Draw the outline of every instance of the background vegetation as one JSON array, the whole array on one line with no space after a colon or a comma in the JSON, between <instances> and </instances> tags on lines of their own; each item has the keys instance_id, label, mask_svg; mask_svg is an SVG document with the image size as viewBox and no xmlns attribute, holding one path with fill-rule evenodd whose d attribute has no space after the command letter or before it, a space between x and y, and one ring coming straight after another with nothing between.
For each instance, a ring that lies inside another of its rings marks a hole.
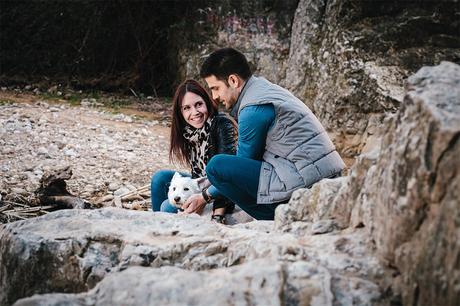
<instances>
[{"instance_id":1,"label":"background vegetation","mask_svg":"<svg viewBox=\"0 0 460 306\"><path fill-rule=\"evenodd\" d=\"M22 84L47 81L60 82L81 89L93 89L113 91L121 91L138 90L147 94L162 95L171 95L172 88L176 83L178 49L188 44L196 44L203 40L208 39L216 29L216 24L209 23L204 18L207 9L211 7L222 14L237 11L250 14L256 11L263 13L276 10L286 4L282 1L207 1L201 0L185 1L175 0L127 1L116 0L112 1L81 0L77 1L18 1L8 0L0 2L0 84ZM297 1L287 1L295 8Z\"/></svg>"}]
</instances>

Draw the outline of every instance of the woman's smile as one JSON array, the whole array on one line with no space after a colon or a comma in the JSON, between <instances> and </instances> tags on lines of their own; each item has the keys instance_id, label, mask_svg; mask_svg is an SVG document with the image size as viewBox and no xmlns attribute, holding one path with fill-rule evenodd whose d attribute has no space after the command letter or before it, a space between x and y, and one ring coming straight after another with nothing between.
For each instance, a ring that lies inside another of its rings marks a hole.
<instances>
[{"instance_id":1,"label":"woman's smile","mask_svg":"<svg viewBox=\"0 0 460 306\"><path fill-rule=\"evenodd\" d=\"M191 92L187 92L184 96L182 103L181 110L184 120L191 126L195 128L199 128L203 127L204 123L208 118L208 110L206 104L203 99L203 98L196 94Z\"/></svg>"}]
</instances>

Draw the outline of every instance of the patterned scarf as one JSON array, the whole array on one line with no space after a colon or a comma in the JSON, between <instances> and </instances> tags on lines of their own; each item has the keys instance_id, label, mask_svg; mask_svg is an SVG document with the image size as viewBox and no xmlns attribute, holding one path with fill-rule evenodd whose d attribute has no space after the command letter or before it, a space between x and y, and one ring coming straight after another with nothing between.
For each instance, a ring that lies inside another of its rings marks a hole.
<instances>
[{"instance_id":1,"label":"patterned scarf","mask_svg":"<svg viewBox=\"0 0 460 306\"><path fill-rule=\"evenodd\" d=\"M214 118L208 118L202 128L197 129L187 125L184 130L183 136L187 142L187 146L189 150L190 154L190 158L191 170L192 178L202 177L206 176L206 165L210 158L210 152L209 147L211 126Z\"/></svg>"}]
</instances>

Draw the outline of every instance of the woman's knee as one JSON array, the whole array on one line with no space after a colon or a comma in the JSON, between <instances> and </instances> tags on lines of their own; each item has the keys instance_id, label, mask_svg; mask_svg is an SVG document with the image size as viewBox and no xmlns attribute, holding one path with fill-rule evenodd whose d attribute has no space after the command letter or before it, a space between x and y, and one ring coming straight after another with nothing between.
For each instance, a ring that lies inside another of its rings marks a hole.
<instances>
[{"instance_id":1,"label":"woman's knee","mask_svg":"<svg viewBox=\"0 0 460 306\"><path fill-rule=\"evenodd\" d=\"M169 200L166 199L166 200L162 202L160 209L161 212L173 213L177 213L177 208L171 204L170 204Z\"/></svg>"},{"instance_id":2,"label":"woman's knee","mask_svg":"<svg viewBox=\"0 0 460 306\"><path fill-rule=\"evenodd\" d=\"M152 187L158 186L162 186L170 182L171 178L171 171L169 170L159 170L153 174L151 178L151 183Z\"/></svg>"}]
</instances>

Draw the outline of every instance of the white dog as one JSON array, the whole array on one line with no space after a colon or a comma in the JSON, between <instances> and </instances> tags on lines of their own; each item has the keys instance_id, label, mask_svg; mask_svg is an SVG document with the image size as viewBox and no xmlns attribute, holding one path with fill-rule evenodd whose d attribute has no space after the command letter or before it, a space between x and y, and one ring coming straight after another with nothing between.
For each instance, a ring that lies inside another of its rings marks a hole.
<instances>
[{"instance_id":1,"label":"white dog","mask_svg":"<svg viewBox=\"0 0 460 306\"><path fill-rule=\"evenodd\" d=\"M182 206L187 199L192 195L201 193L202 188L210 186L210 182L205 178L201 178L193 179L189 177L185 177L176 172L173 177L170 184L168 194L168 198L169 202L180 210L182 210ZM226 215L227 220L227 224L231 225L232 224L249 222L253 220L253 218L236 206L233 214ZM206 205L201 215L204 216L212 216L212 205Z\"/></svg>"},{"instance_id":2,"label":"white dog","mask_svg":"<svg viewBox=\"0 0 460 306\"><path fill-rule=\"evenodd\" d=\"M168 199L171 204L175 206L179 209L182 209L182 206L187 199L192 195L201 193L201 189L199 185L198 179L193 179L189 177L185 177L176 172L173 177L170 184L168 194Z\"/></svg>"}]
</instances>

